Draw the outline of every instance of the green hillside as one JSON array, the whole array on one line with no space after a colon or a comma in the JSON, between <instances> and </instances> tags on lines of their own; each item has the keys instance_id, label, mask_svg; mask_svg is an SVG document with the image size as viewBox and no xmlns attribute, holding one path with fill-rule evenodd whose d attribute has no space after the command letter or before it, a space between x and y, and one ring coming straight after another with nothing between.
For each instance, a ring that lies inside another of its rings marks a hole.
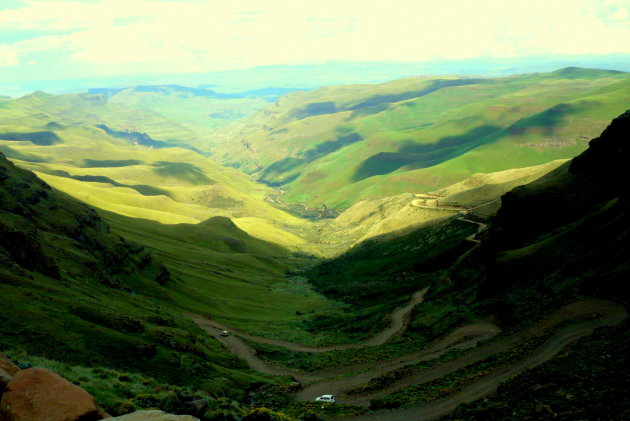
<instances>
[{"instance_id":1,"label":"green hillside","mask_svg":"<svg viewBox=\"0 0 630 421\"><path fill-rule=\"evenodd\" d=\"M192 144L119 125L133 108L109 101L117 94L142 98L147 91L53 96L39 92L17 100L0 100L0 137L0 163L0 347L16 360L49 366L87 388L114 415L149 406L192 414L188 401L207 399L209 407L201 419L238 419L261 405L302 420L349 415L416 417L444 397L461 403L459 392L482 388L487 378L509 379L499 395L461 407L454 413L461 418L509 418L508 405L533 418L539 401L566 418L575 413L594 419L606 399L623 398L625 304L629 299L623 286L628 274L628 188L618 186L625 177L629 113L618 118L582 153L585 138L627 99L630 79L623 73L570 68L558 72L498 79L410 79L379 85L333 87L307 93L292 92L262 113L229 126L247 136L218 146L226 163L240 166L279 188L261 184L237 168L222 167ZM201 128L197 116L165 118L147 106L146 116L165 127ZM556 403L549 378L565 371L562 388L584 403ZM313 405L309 392L334 386L340 406ZM204 97L180 87L169 87L158 95ZM299 197L305 206L283 204L278 195ZM334 140L315 143L326 133L338 133ZM623 412L617 405L606 411L613 418ZM591 358L615 347L606 359ZM319 203L346 209L316 208ZM566 354L579 363L571 368Z\"/></svg>"},{"instance_id":2,"label":"green hillside","mask_svg":"<svg viewBox=\"0 0 630 421\"><path fill-rule=\"evenodd\" d=\"M214 216L232 217L238 225L253 235L295 249L306 247L304 240L284 229L298 230L307 223L274 207L264 200L273 190L255 182L241 171L222 167L203 155L194 147L179 141L159 140L136 127L129 126L137 119L144 124L153 124L176 129L181 126L175 121L109 102L104 95L73 95L55 96L39 92L29 96L3 102L0 111L0 150L21 166L34 171L51 185L99 208L138 218L150 219L163 223L196 223Z\"/></svg>"},{"instance_id":3,"label":"green hillside","mask_svg":"<svg viewBox=\"0 0 630 421\"><path fill-rule=\"evenodd\" d=\"M241 168L267 183L282 188L285 201L346 208L359 199L380 197L406 192L429 192L457 182L475 173L485 173L542 164L552 160L569 158L586 149L586 141L602 130L610 119L625 109L630 88L630 81L625 73L589 69L567 68L549 73L478 79L452 77L446 78L414 78L398 80L378 85L356 85L329 87L303 93L293 92L241 123L240 135L232 141L221 144L213 150L215 158L228 165Z\"/></svg>"},{"instance_id":4,"label":"green hillside","mask_svg":"<svg viewBox=\"0 0 630 421\"><path fill-rule=\"evenodd\" d=\"M245 366L237 359L224 352L219 344L209 340L175 309L168 289L183 282L172 276L159 259L145 247L129 242L110 231L109 227L94 210L53 189L29 172L17 168L0 154L0 312L2 320L0 338L0 347L5 351L48 358L86 367L108 367L122 371L130 370L164 383L188 385L209 390L237 391L261 379L244 371ZM117 397L108 403L115 405L134 396L127 395L135 385L122 383ZM188 370L197 370L206 374L205 378L190 378Z\"/></svg>"},{"instance_id":5,"label":"green hillside","mask_svg":"<svg viewBox=\"0 0 630 421\"><path fill-rule=\"evenodd\" d=\"M473 225L453 218L445 223L427 226L402 236L364 243L340 256L312 267L307 273L312 283L327 296L345 300L353 309L352 315L320 317L308 326L315 332L339 327L351 335L360 335L379 329L379 316L424 286L430 287L422 304L414 309L407 329L398 339L379 347L356 350L338 350L323 354L301 355L263 344L256 346L263 358L293 367L323 369L332 364L350 366L344 376L328 382L330 388L339 385L338 399L359 400L366 394L375 393L377 398L369 400L370 413L355 420L389 419L402 420L449 413L444 404L455 399L454 412L448 419L552 419L595 418L624 419L628 412L627 317L629 258L628 189L616 182L625 178L625 165L630 151L627 144L630 110L614 120L599 137L591 141L588 150L539 179L504 194L500 210L487 229L477 235L477 243L462 240ZM448 339L449 334L465 327L493 326L498 334L468 349L455 346L440 354L434 345ZM539 355L541 350L558 346L552 359L540 361L529 369L519 361ZM619 313L609 327L597 326L598 317L616 308ZM570 344L557 346L557 332L572 331ZM349 373L365 366L383 373L368 380L369 375ZM502 373L509 373L495 393L488 380ZM359 387L343 390L345 380L355 375ZM393 360L400 362L400 368L378 371ZM412 356L424 356L421 363L412 363Z\"/></svg>"}]
</instances>

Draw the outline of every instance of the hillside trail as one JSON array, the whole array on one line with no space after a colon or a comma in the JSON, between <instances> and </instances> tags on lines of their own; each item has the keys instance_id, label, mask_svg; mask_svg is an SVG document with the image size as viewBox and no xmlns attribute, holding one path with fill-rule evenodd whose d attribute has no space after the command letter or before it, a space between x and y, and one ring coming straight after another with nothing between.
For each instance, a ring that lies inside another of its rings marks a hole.
<instances>
[{"instance_id":1,"label":"hillside trail","mask_svg":"<svg viewBox=\"0 0 630 421\"><path fill-rule=\"evenodd\" d=\"M456 218L457 220L475 224L479 227L476 233L472 234L465 238L466 241L469 241L477 244L481 242L481 241L475 238L478 234L487 228L487 224L474 220L467 217L470 212L476 209L478 209L500 200L500 198L482 204L471 208L456 205L448 206L437 205L433 206L429 206L422 203L424 199L415 198L410 201L411 206L425 209L440 210L453 212L457 212L463 216ZM419 195L427 198L436 199L442 198L441 196L427 195Z\"/></svg>"},{"instance_id":2,"label":"hillside trail","mask_svg":"<svg viewBox=\"0 0 630 421\"><path fill-rule=\"evenodd\" d=\"M465 240L468 241L475 243L481 243L481 241L475 238L477 235L488 227L488 225L484 223L466 218L465 216L461 217L457 218L457 220L461 221L475 224L479 227L476 233L474 233L466 237Z\"/></svg>"},{"instance_id":3,"label":"hillside trail","mask_svg":"<svg viewBox=\"0 0 630 421\"><path fill-rule=\"evenodd\" d=\"M567 346L581 338L591 335L596 328L604 326L613 326L620 323L629 316L625 307L617 303L603 300L584 300L566 306L556 311L539 322L521 332L488 344L465 354L461 357L424 371L418 375L407 378L391 387L370 395L369 399L386 395L408 385L423 383L442 377L458 369L474 363L502 351L507 350L541 334L561 322L577 318L589 317L589 320L562 328L553 334L525 358L518 362L499 368L446 397L428 402L420 406L378 412L362 416L342 418L347 421L387 421L430 420L438 418L451 412L460 404L474 401L496 392L497 387L503 382L525 371L540 365L562 352ZM353 401L343 399L344 403L365 404L363 397Z\"/></svg>"}]
</instances>

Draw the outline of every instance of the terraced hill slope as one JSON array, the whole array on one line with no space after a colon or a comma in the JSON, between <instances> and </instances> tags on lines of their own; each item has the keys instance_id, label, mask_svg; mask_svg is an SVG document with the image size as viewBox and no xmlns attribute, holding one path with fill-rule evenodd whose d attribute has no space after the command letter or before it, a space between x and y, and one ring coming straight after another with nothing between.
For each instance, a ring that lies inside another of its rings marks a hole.
<instances>
[{"instance_id":1,"label":"terraced hill slope","mask_svg":"<svg viewBox=\"0 0 630 421\"><path fill-rule=\"evenodd\" d=\"M626 73L590 69L566 68L556 72L495 78L409 78L376 85L354 85L323 88L305 93L292 93L243 122L238 138L214 148L215 158L226 164L243 169L260 179L283 190L285 201L346 208L360 199L381 197L406 192L430 192L460 181L476 173L486 173L542 164L553 160L573 157L585 149L587 141L601 131L609 120L624 110L630 89L630 79Z\"/></svg>"}]
</instances>

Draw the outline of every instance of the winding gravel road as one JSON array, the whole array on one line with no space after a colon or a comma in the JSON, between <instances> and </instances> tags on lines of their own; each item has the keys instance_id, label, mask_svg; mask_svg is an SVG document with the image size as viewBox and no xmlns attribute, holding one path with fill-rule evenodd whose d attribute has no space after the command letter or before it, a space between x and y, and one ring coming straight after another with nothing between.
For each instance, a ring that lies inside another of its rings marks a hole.
<instances>
[{"instance_id":1,"label":"winding gravel road","mask_svg":"<svg viewBox=\"0 0 630 421\"><path fill-rule=\"evenodd\" d=\"M446 398L426 403L422 406L382 412L348 419L365 421L388 420L426 420L433 419L451 412L457 405L478 399L494 392L500 383L528 369L539 365L560 353L566 346L580 338L591 334L595 328L618 324L629 316L624 306L613 302L601 300L583 300L561 308L523 331L477 346L480 341L491 338L500 331L497 327L488 323L478 323L461 327L423 349L396 359L347 367L316 373L310 373L278 368L257 357L254 349L235 336L221 337L220 333L226 326L217 327L209 320L200 316L194 316L194 320L206 331L225 345L229 350L247 361L253 370L272 375L289 375L308 385L295 395L296 400L309 401L322 394L329 393L338 395L338 402L357 405L368 406L371 399L385 396L410 385L425 383L447 375L457 370L514 347L542 334L565 320L588 317L588 320L561 329L552 335L530 355L521 361L499 369ZM344 394L348 390L367 383L371 379L406 365L434 359L452 349L470 349L458 356L408 377L404 377L386 388L357 396ZM248 335L249 340L268 344L268 339ZM353 344L353 348L368 344L372 339L360 344ZM404 317L405 312L400 312L400 316Z\"/></svg>"},{"instance_id":2,"label":"winding gravel road","mask_svg":"<svg viewBox=\"0 0 630 421\"><path fill-rule=\"evenodd\" d=\"M258 343L279 346L295 352L318 353L381 345L405 331L412 309L423 301L428 287L416 292L406 305L393 311L390 316L390 325L372 338L359 343L320 347L311 347L296 343L255 336L199 315L190 314L191 319L236 355L247 361L251 369L265 374L291 376L306 386L294 396L297 401L310 401L323 394L334 394L340 403L369 406L370 400L388 395L405 387L429 382L507 350L517 347L530 339L540 336L563 321L579 318L589 319L560 329L552 335L533 352L520 361L497 369L449 396L414 407L379 412L368 415L343 419L350 421L390 421L431 420L450 413L460 404L473 401L493 393L499 384L558 355L569 344L592 333L598 327L616 325L628 317L626 308L615 302L600 300L582 300L559 309L520 332L479 345L481 341L493 338L501 331L495 324L480 322L459 327L447 335L434 341L425 348L398 358L331 369L316 373L309 373L277 367L257 357L255 350L240 338ZM366 384L371 380L405 366L436 359L452 349L466 350L451 359L401 378L382 389L355 395L346 392ZM488 226L483 223L461 217L462 221L476 224L480 227L476 233L465 239L479 244L475 236ZM229 337L220 336L223 330L231 331Z\"/></svg>"},{"instance_id":3,"label":"winding gravel road","mask_svg":"<svg viewBox=\"0 0 630 421\"><path fill-rule=\"evenodd\" d=\"M373 337L364 342L323 347L310 347L298 343L267 338L252 335L214 320L208 319L198 315L189 315L193 320L204 329L213 328L216 330L228 330L243 338L259 343L280 346L292 351L299 352L320 353L340 350L357 349L366 346L378 346L390 340L391 338L405 330L412 309L423 301L424 296L428 290L428 287L414 293L408 304L393 311L390 316L390 325Z\"/></svg>"},{"instance_id":4,"label":"winding gravel road","mask_svg":"<svg viewBox=\"0 0 630 421\"><path fill-rule=\"evenodd\" d=\"M342 418L348 421L389 421L430 420L438 418L451 412L460 404L477 400L495 392L499 384L527 370L535 367L551 359L564 350L567 346L581 338L590 335L597 327L617 325L629 316L624 306L610 301L596 300L585 300L567 306L553 313L542 321L507 340L515 345L538 334L562 321L580 317L591 316L593 319L567 327L561 329L550 337L531 354L519 362L500 368L449 396L445 398L428 402L421 406L380 412L363 416ZM419 382L412 378L409 383L414 384ZM433 378L440 377L448 373L441 373ZM461 357L469 361L469 356L465 355ZM432 380L426 377L425 381Z\"/></svg>"}]
</instances>

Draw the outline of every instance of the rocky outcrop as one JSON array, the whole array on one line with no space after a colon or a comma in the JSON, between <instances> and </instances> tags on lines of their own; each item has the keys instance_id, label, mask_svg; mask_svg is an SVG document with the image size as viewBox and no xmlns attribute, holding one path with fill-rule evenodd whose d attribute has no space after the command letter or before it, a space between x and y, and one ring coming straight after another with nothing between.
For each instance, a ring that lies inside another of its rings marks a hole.
<instances>
[{"instance_id":1,"label":"rocky outcrop","mask_svg":"<svg viewBox=\"0 0 630 421\"><path fill-rule=\"evenodd\" d=\"M6 387L0 402L0 419L8 421L94 421L103 419L106 415L96 404L92 396L81 388L72 384L58 375L46 369L40 367L17 371Z\"/></svg>"},{"instance_id":2,"label":"rocky outcrop","mask_svg":"<svg viewBox=\"0 0 630 421\"><path fill-rule=\"evenodd\" d=\"M108 421L199 421L199 419L188 415L176 415L164 413L163 411L157 410L144 410L138 411L125 415L113 418L108 419Z\"/></svg>"}]
</instances>

